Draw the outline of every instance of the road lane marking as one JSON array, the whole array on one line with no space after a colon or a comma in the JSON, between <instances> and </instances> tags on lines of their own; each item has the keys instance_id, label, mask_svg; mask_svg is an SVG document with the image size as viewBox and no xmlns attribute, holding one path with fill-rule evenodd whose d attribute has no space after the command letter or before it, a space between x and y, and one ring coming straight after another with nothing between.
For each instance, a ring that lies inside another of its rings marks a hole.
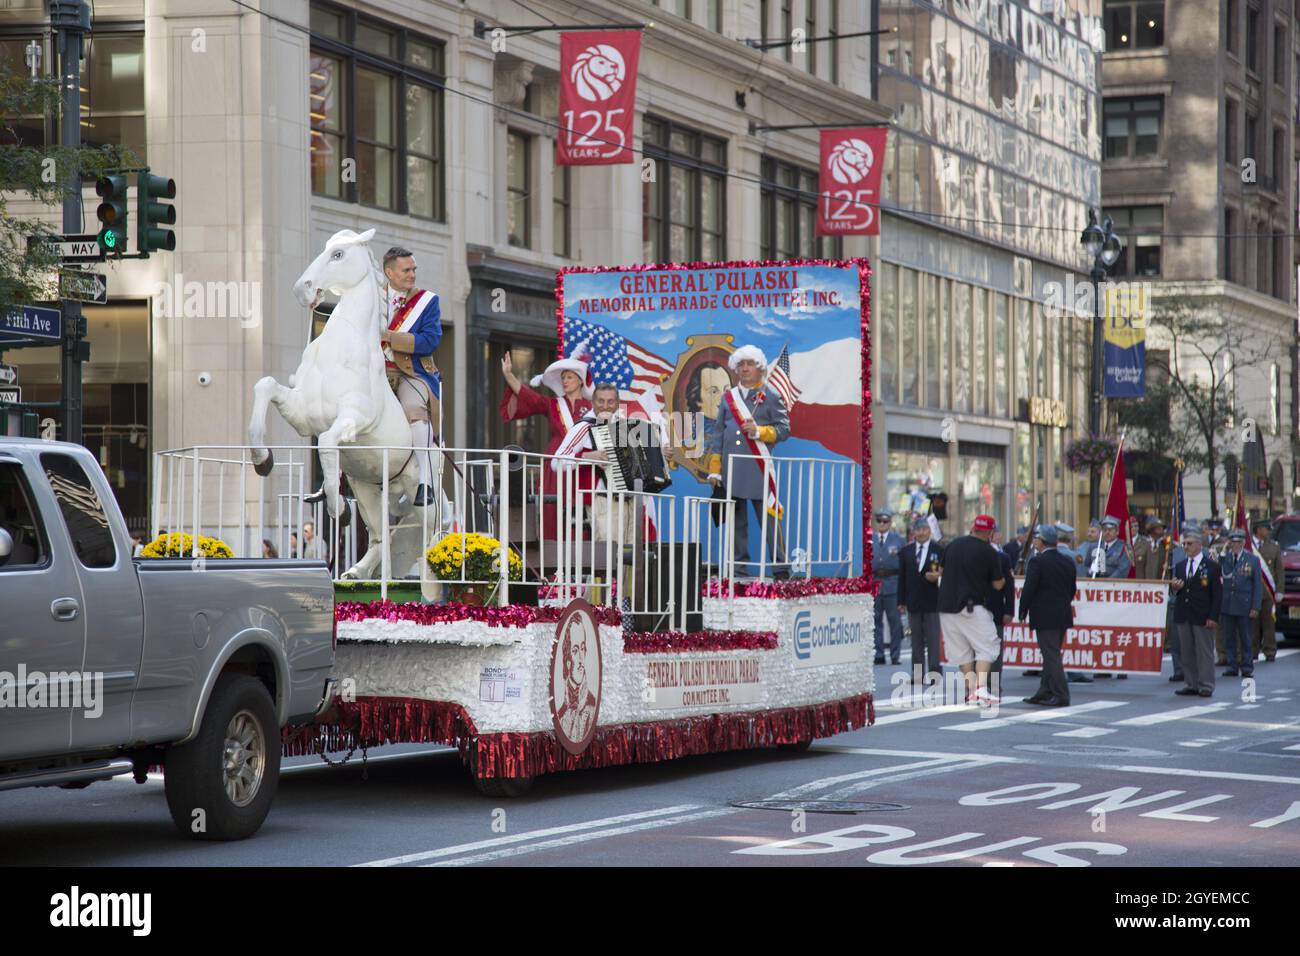
<instances>
[{"instance_id":1,"label":"road lane marking","mask_svg":"<svg viewBox=\"0 0 1300 956\"><path fill-rule=\"evenodd\" d=\"M945 756L913 763L884 767L877 767L866 770L824 778L812 781L781 792L768 798L772 800L788 800L797 799L835 785L875 777L924 769L959 762L968 758L957 756Z\"/></svg>"},{"instance_id":2,"label":"road lane marking","mask_svg":"<svg viewBox=\"0 0 1300 956\"><path fill-rule=\"evenodd\" d=\"M1054 736L1085 738L1090 738L1112 734L1118 732L1112 728L1084 726L1073 730L1053 733Z\"/></svg>"},{"instance_id":3,"label":"road lane marking","mask_svg":"<svg viewBox=\"0 0 1300 956\"><path fill-rule=\"evenodd\" d=\"M738 807L707 810L585 833L580 833L537 843L494 850L469 856L440 860L422 865L429 867L464 866L485 863L545 850L562 848L594 840L614 837L739 813Z\"/></svg>"},{"instance_id":4,"label":"road lane marking","mask_svg":"<svg viewBox=\"0 0 1300 956\"><path fill-rule=\"evenodd\" d=\"M1228 701L1153 713L1114 722L1111 726L1120 727L1150 726L1217 712L1225 709L1231 705Z\"/></svg>"},{"instance_id":5,"label":"road lane marking","mask_svg":"<svg viewBox=\"0 0 1300 956\"><path fill-rule=\"evenodd\" d=\"M822 795L819 799L832 800L847 800L865 791L888 784L899 783L930 776L944 774L956 771L975 770L993 765L1002 761L983 759L973 759L895 775L855 784Z\"/></svg>"},{"instance_id":6,"label":"road lane marking","mask_svg":"<svg viewBox=\"0 0 1300 956\"><path fill-rule=\"evenodd\" d=\"M879 726L898 722L909 721L940 714L944 714L963 711L972 711L979 705L953 704L927 708L923 706L910 711L905 710L876 719L872 726Z\"/></svg>"},{"instance_id":7,"label":"road lane marking","mask_svg":"<svg viewBox=\"0 0 1300 956\"><path fill-rule=\"evenodd\" d=\"M1102 700L1083 704L1022 713L1009 717L976 720L968 723L944 726L941 730L962 731L976 731L997 728L1015 724L1040 722L1059 719L1090 712L1124 706L1128 701L1106 701Z\"/></svg>"},{"instance_id":8,"label":"road lane marking","mask_svg":"<svg viewBox=\"0 0 1300 956\"><path fill-rule=\"evenodd\" d=\"M397 866L409 863L463 854L494 847L625 823L701 809L698 805L679 805L645 811L521 833L426 851L361 863L353 866L364 867Z\"/></svg>"},{"instance_id":9,"label":"road lane marking","mask_svg":"<svg viewBox=\"0 0 1300 956\"><path fill-rule=\"evenodd\" d=\"M1101 766L1096 769L1124 772L1158 775L1200 777L1216 779L1287 784L1300 786L1300 777L1287 777L1283 776L1209 770L1127 765L1120 766Z\"/></svg>"},{"instance_id":10,"label":"road lane marking","mask_svg":"<svg viewBox=\"0 0 1300 956\"><path fill-rule=\"evenodd\" d=\"M970 754L926 751L898 750L854 747L835 745L822 746L817 745L818 752L829 752L875 756L892 756L926 758L946 758L952 760L964 760L976 758L994 762L1018 762L1018 758L983 754Z\"/></svg>"}]
</instances>

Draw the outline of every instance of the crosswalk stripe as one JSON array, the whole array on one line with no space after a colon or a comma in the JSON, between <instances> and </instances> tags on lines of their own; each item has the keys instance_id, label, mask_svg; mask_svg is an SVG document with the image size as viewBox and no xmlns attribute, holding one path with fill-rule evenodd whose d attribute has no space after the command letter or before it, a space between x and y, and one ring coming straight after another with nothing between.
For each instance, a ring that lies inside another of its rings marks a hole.
<instances>
[{"instance_id":1,"label":"crosswalk stripe","mask_svg":"<svg viewBox=\"0 0 1300 956\"><path fill-rule=\"evenodd\" d=\"M976 731L997 728L1013 724L1034 723L1060 719L1082 714L1126 705L1128 701L1106 701L1102 700L1076 705L1021 713L1008 717L982 719L968 723L943 726L941 730L966 731Z\"/></svg>"},{"instance_id":2,"label":"crosswalk stripe","mask_svg":"<svg viewBox=\"0 0 1300 956\"><path fill-rule=\"evenodd\" d=\"M1217 712L1227 708L1232 705L1227 702L1219 702L1206 705L1196 706L1169 711L1164 711L1121 720L1114 723L1114 727L1135 726L1150 726Z\"/></svg>"},{"instance_id":3,"label":"crosswalk stripe","mask_svg":"<svg viewBox=\"0 0 1300 956\"><path fill-rule=\"evenodd\" d=\"M928 708L921 706L913 710L907 710L881 717L877 717L873 726L877 726L906 721L914 720L938 714L975 710L978 705L970 704L954 704Z\"/></svg>"},{"instance_id":4,"label":"crosswalk stripe","mask_svg":"<svg viewBox=\"0 0 1300 956\"><path fill-rule=\"evenodd\" d=\"M1094 727L1089 726L1078 728L1073 730L1053 733L1054 736L1085 738L1090 738L1112 734L1118 732L1112 728Z\"/></svg>"}]
</instances>

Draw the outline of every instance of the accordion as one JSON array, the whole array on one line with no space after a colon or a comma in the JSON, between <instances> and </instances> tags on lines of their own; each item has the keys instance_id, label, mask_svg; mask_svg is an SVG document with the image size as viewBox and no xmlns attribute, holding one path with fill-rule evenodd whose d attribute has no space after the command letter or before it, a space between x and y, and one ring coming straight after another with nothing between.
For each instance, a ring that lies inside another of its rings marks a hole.
<instances>
[{"instance_id":1,"label":"accordion","mask_svg":"<svg viewBox=\"0 0 1300 956\"><path fill-rule=\"evenodd\" d=\"M660 493L670 485L661 442L660 427L646 420L615 417L608 421L592 424L590 432L596 449L605 452L609 459L608 480L613 491L630 492L638 490L636 482L641 481L640 491Z\"/></svg>"}]
</instances>

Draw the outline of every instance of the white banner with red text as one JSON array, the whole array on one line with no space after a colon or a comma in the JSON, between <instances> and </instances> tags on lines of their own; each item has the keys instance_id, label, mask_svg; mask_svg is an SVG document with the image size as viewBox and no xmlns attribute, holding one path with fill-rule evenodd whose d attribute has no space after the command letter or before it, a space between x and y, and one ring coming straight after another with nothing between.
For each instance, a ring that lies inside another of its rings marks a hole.
<instances>
[{"instance_id":1,"label":"white banner with red text","mask_svg":"<svg viewBox=\"0 0 1300 956\"><path fill-rule=\"evenodd\" d=\"M1067 670L1109 673L1160 673L1169 591L1167 583L1121 579L1080 580L1073 600L1074 624L1066 633L1062 649L1063 665ZM1030 626L1017 620L1003 629L1003 667L1041 669L1042 658L1038 643ZM1018 577L1015 582L1018 609L1024 580Z\"/></svg>"}]
</instances>

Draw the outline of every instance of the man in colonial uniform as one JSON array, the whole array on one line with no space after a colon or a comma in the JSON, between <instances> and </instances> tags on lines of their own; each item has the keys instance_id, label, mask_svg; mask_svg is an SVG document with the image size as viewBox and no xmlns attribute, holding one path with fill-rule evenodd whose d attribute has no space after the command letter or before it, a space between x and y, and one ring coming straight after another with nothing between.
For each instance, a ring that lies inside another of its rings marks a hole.
<instances>
[{"instance_id":1,"label":"man in colonial uniform","mask_svg":"<svg viewBox=\"0 0 1300 956\"><path fill-rule=\"evenodd\" d=\"M433 360L433 354L440 342L442 334L439 299L436 293L415 288L416 264L412 251L401 247L392 247L384 254L383 267L388 286L381 336L390 381L410 425L412 447L426 450L441 441L440 374ZM416 461L419 472L419 486L414 504L422 507L434 501L432 460L428 451L417 451Z\"/></svg>"},{"instance_id":2,"label":"man in colonial uniform","mask_svg":"<svg viewBox=\"0 0 1300 956\"><path fill-rule=\"evenodd\" d=\"M768 470L766 483L764 464L773 446L789 437L789 415L780 393L763 381L768 361L757 347L748 344L731 353L728 365L738 376L739 384L724 394L713 434L708 445L708 480L715 488L724 486L728 496L735 499L735 545L737 562L748 562L748 512L751 505L759 522L766 509L769 563L785 564L785 557L779 534L781 508L777 497L775 464ZM753 457L737 458L728 470L728 461L732 455Z\"/></svg>"}]
</instances>

